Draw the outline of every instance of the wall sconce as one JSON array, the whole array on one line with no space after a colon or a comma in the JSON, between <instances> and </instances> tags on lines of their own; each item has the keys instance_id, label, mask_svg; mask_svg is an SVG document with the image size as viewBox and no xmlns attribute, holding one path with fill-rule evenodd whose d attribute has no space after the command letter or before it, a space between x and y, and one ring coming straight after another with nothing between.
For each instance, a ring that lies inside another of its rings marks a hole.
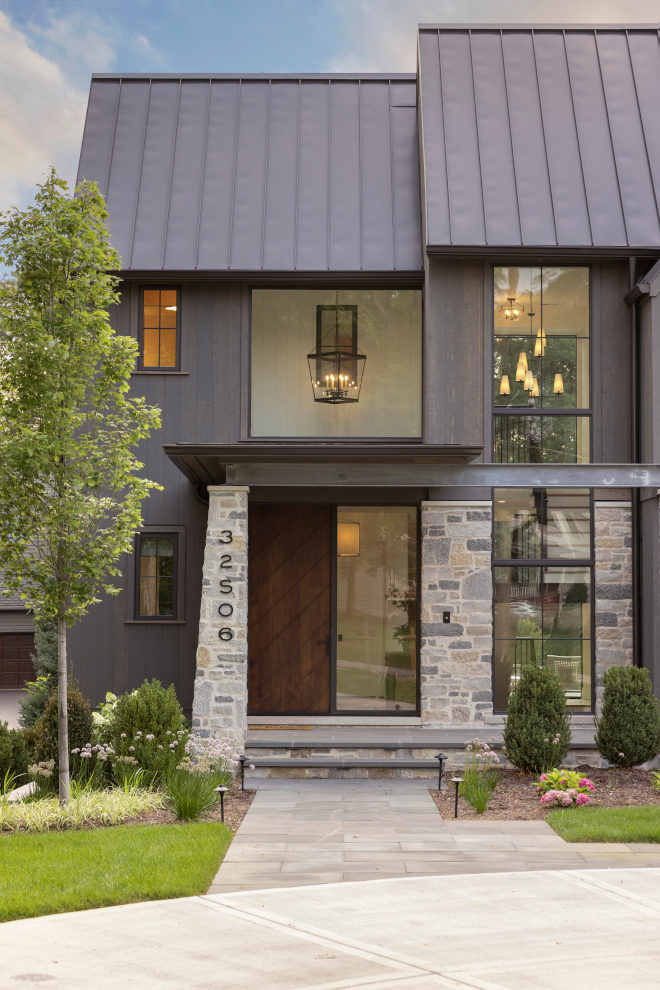
<instances>
[{"instance_id":1,"label":"wall sconce","mask_svg":"<svg viewBox=\"0 0 660 990\"><path fill-rule=\"evenodd\" d=\"M359 556L360 544L360 527L359 523L353 523L337 522L337 557L354 557Z\"/></svg>"},{"instance_id":2,"label":"wall sconce","mask_svg":"<svg viewBox=\"0 0 660 990\"><path fill-rule=\"evenodd\" d=\"M357 305L317 305L316 350L307 355L314 397L314 401L336 404L358 401L364 372L366 357L357 347L358 309Z\"/></svg>"},{"instance_id":3,"label":"wall sconce","mask_svg":"<svg viewBox=\"0 0 660 990\"><path fill-rule=\"evenodd\" d=\"M510 395L511 393L509 379L508 375L502 375L500 387L500 395Z\"/></svg>"},{"instance_id":4,"label":"wall sconce","mask_svg":"<svg viewBox=\"0 0 660 990\"><path fill-rule=\"evenodd\" d=\"M553 392L556 394L560 394L564 392L564 388L563 379L560 373L555 374Z\"/></svg>"}]
</instances>

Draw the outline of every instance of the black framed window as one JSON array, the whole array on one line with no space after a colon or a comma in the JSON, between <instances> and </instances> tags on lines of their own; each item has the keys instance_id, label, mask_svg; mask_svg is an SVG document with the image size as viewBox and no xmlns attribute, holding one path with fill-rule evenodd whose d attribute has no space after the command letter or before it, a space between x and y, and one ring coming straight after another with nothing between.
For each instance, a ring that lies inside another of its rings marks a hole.
<instances>
[{"instance_id":1,"label":"black framed window","mask_svg":"<svg viewBox=\"0 0 660 990\"><path fill-rule=\"evenodd\" d=\"M151 370L174 371L179 370L180 338L180 292L178 288L168 287L146 287L141 290L140 315L139 366L141 370Z\"/></svg>"},{"instance_id":2,"label":"black framed window","mask_svg":"<svg viewBox=\"0 0 660 990\"><path fill-rule=\"evenodd\" d=\"M594 621L593 600L593 502L589 489L516 489L494 489L493 557L494 625L493 697L495 711L506 712L509 695L516 685L526 663L534 662L552 667L560 677L565 690L567 707L576 712L592 710Z\"/></svg>"},{"instance_id":3,"label":"black framed window","mask_svg":"<svg viewBox=\"0 0 660 990\"><path fill-rule=\"evenodd\" d=\"M136 556L137 573L136 578L136 618L161 620L166 619L177 620L177 577L178 539L177 534L149 534L137 535Z\"/></svg>"},{"instance_id":4,"label":"black framed window","mask_svg":"<svg viewBox=\"0 0 660 990\"><path fill-rule=\"evenodd\" d=\"M494 271L494 335L493 358L494 392L494 460L499 463L588 463L590 459L591 411L590 406L590 288L588 267L566 266L531 267L495 266Z\"/></svg>"}]
</instances>

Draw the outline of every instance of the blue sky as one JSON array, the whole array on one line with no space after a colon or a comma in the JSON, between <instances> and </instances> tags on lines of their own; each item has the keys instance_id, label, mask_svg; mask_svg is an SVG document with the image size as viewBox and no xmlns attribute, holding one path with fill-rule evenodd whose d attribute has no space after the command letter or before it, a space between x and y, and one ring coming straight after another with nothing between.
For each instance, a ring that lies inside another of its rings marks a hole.
<instances>
[{"instance_id":1,"label":"blue sky","mask_svg":"<svg viewBox=\"0 0 660 990\"><path fill-rule=\"evenodd\" d=\"M0 209L27 205L50 164L71 183L75 178L91 72L241 72L414 71L417 22L477 23L650 22L659 18L657 0L0 0Z\"/></svg>"}]
</instances>

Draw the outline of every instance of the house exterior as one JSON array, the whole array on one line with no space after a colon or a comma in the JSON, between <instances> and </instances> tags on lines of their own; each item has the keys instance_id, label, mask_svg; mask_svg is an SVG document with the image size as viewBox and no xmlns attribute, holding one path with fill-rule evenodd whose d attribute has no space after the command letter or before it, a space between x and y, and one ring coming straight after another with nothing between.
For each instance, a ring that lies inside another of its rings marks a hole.
<instances>
[{"instance_id":1,"label":"house exterior","mask_svg":"<svg viewBox=\"0 0 660 990\"><path fill-rule=\"evenodd\" d=\"M162 427L140 448L147 476L164 486L145 502L145 524L124 567L122 595L102 601L69 635L75 675L94 702L154 677L173 684L200 735L233 738L264 774L430 774L436 747L459 750L470 736L501 733L509 695L529 658L553 667L563 681L578 747L590 749L603 671L613 664L643 664L660 691L659 551L660 423L660 225L660 55L657 26L419 26L416 74L93 76L78 177L96 181L107 200L113 242L122 257L122 299L111 317L116 330L137 338L140 354L131 389L162 409Z\"/></svg>"}]
</instances>

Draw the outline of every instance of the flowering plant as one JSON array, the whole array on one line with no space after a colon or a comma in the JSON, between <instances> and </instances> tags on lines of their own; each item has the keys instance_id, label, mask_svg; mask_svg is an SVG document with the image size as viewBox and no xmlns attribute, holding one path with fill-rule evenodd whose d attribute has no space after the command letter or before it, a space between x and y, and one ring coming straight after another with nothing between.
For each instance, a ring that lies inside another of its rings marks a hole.
<instances>
[{"instance_id":1,"label":"flowering plant","mask_svg":"<svg viewBox=\"0 0 660 990\"><path fill-rule=\"evenodd\" d=\"M123 785L126 776L134 774L136 766L141 768L152 781L165 775L184 756L189 738L188 730L180 729L175 732L168 730L158 737L154 733L137 730L133 736L123 731L115 740L114 747L113 769L117 783Z\"/></svg>"},{"instance_id":2,"label":"flowering plant","mask_svg":"<svg viewBox=\"0 0 660 990\"><path fill-rule=\"evenodd\" d=\"M185 755L176 766L176 770L185 770L189 773L197 775L213 775L216 780L216 786L227 786L233 781L239 762L239 753L235 750L230 742L217 739L203 740L191 736L185 744Z\"/></svg>"},{"instance_id":3,"label":"flowering plant","mask_svg":"<svg viewBox=\"0 0 660 990\"><path fill-rule=\"evenodd\" d=\"M541 775L536 783L537 793L541 794L541 803L545 805L555 805L561 807L567 807L585 805L590 803L590 794L595 791L595 786L590 780L575 771L555 769Z\"/></svg>"},{"instance_id":4,"label":"flowering plant","mask_svg":"<svg viewBox=\"0 0 660 990\"><path fill-rule=\"evenodd\" d=\"M464 781L460 786L459 792L478 813L484 813L499 779L492 767L501 761L490 745L478 737L467 742L465 750Z\"/></svg>"},{"instance_id":5,"label":"flowering plant","mask_svg":"<svg viewBox=\"0 0 660 990\"><path fill-rule=\"evenodd\" d=\"M83 785L92 789L105 789L109 784L111 766L110 757L114 754L114 750L107 744L94 744L88 742L84 746L73 748L71 752L71 777L79 786Z\"/></svg>"}]
</instances>

